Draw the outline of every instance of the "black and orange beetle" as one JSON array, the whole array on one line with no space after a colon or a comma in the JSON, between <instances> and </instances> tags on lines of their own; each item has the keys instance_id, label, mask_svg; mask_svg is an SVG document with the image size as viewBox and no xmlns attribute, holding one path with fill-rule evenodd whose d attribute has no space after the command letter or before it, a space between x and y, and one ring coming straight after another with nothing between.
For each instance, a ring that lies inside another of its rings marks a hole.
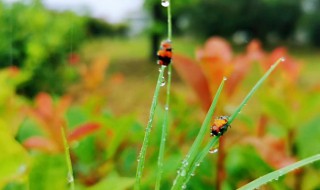
<instances>
[{"instance_id":1,"label":"black and orange beetle","mask_svg":"<svg viewBox=\"0 0 320 190\"><path fill-rule=\"evenodd\" d=\"M224 134L228 129L230 127L231 127L228 123L228 116L220 116L218 117L214 120L213 126L212 124L211 128L211 132L210 135L213 136L220 136Z\"/></svg>"},{"instance_id":2,"label":"black and orange beetle","mask_svg":"<svg viewBox=\"0 0 320 190\"><path fill-rule=\"evenodd\" d=\"M165 40L161 43L160 47L160 51L159 49L157 53L158 61L157 63L160 65L168 66L170 64L172 57L172 49L171 42L169 40Z\"/></svg>"}]
</instances>

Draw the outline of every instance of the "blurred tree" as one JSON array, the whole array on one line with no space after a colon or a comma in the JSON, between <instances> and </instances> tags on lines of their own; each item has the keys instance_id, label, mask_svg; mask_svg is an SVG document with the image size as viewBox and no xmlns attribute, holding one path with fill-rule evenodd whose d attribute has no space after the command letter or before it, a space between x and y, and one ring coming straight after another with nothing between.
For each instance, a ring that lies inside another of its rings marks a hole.
<instances>
[{"instance_id":1,"label":"blurred tree","mask_svg":"<svg viewBox=\"0 0 320 190\"><path fill-rule=\"evenodd\" d=\"M87 32L89 36L94 37L114 36L124 36L127 34L128 30L128 25L124 24L126 23L115 24L111 24L106 21L102 19L94 18L88 18L88 20L86 24Z\"/></svg>"},{"instance_id":2,"label":"blurred tree","mask_svg":"<svg viewBox=\"0 0 320 190\"><path fill-rule=\"evenodd\" d=\"M293 33L301 13L300 0L280 0L276 1L266 0L244 0L240 1L224 0L199 0L198 2L187 7L185 9L183 16L187 18L188 22L185 29L191 33L206 38L213 35L218 35L226 37L229 37L237 31L243 31L253 38L258 38L264 41L271 35L273 35L280 39L288 39Z\"/></svg>"},{"instance_id":3,"label":"blurred tree","mask_svg":"<svg viewBox=\"0 0 320 190\"><path fill-rule=\"evenodd\" d=\"M68 54L76 50L83 41L85 33L84 27L85 19L70 12L64 12L60 13L47 10L39 0L34 0L28 3L17 2L10 5L0 2L0 26L5 26L0 28L0 67L15 66L23 70L30 76L30 80L18 87L18 91L28 96L32 96L41 91L45 91L55 93L62 93L66 87L67 83L71 81L73 75L70 75L70 69L66 68Z\"/></svg>"}]
</instances>

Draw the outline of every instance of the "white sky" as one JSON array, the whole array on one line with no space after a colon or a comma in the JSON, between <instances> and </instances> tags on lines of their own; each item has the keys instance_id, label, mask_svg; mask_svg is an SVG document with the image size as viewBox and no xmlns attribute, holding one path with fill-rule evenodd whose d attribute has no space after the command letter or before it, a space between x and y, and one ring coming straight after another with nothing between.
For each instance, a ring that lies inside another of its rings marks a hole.
<instances>
[{"instance_id":1,"label":"white sky","mask_svg":"<svg viewBox=\"0 0 320 190\"><path fill-rule=\"evenodd\" d=\"M89 11L93 16L97 17L104 18L111 22L118 22L124 19L129 12L137 11L142 9L143 1L145 0L43 0L43 3L48 7L52 9L64 10L69 9L80 11ZM9 2L14 1L20 1L18 0L4 0Z\"/></svg>"}]
</instances>

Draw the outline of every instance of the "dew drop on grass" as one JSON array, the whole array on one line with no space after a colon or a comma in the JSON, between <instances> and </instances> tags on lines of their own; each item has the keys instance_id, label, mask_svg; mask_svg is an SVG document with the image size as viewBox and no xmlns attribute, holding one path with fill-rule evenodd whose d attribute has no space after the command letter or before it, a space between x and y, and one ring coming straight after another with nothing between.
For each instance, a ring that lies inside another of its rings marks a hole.
<instances>
[{"instance_id":1,"label":"dew drop on grass","mask_svg":"<svg viewBox=\"0 0 320 190\"><path fill-rule=\"evenodd\" d=\"M283 63L286 59L285 57L281 57L280 59Z\"/></svg>"},{"instance_id":2,"label":"dew drop on grass","mask_svg":"<svg viewBox=\"0 0 320 190\"><path fill-rule=\"evenodd\" d=\"M187 185L186 187L186 184L184 184L180 187L183 189L186 189Z\"/></svg>"},{"instance_id":3,"label":"dew drop on grass","mask_svg":"<svg viewBox=\"0 0 320 190\"><path fill-rule=\"evenodd\" d=\"M227 77L223 77L223 80L226 81L227 79Z\"/></svg>"},{"instance_id":4,"label":"dew drop on grass","mask_svg":"<svg viewBox=\"0 0 320 190\"><path fill-rule=\"evenodd\" d=\"M191 176L195 176L195 173L191 173Z\"/></svg>"},{"instance_id":5,"label":"dew drop on grass","mask_svg":"<svg viewBox=\"0 0 320 190\"><path fill-rule=\"evenodd\" d=\"M160 85L161 87L165 86L166 82L164 77L162 77L161 80L161 84Z\"/></svg>"},{"instance_id":6,"label":"dew drop on grass","mask_svg":"<svg viewBox=\"0 0 320 190\"><path fill-rule=\"evenodd\" d=\"M181 176L185 176L186 174L186 170L183 169L180 174Z\"/></svg>"},{"instance_id":7,"label":"dew drop on grass","mask_svg":"<svg viewBox=\"0 0 320 190\"><path fill-rule=\"evenodd\" d=\"M25 164L21 164L23 165L20 165L18 169L18 173L22 174L23 173L27 170L27 166Z\"/></svg>"},{"instance_id":8,"label":"dew drop on grass","mask_svg":"<svg viewBox=\"0 0 320 190\"><path fill-rule=\"evenodd\" d=\"M196 163L196 166L199 167L200 165L200 163Z\"/></svg>"},{"instance_id":9,"label":"dew drop on grass","mask_svg":"<svg viewBox=\"0 0 320 190\"><path fill-rule=\"evenodd\" d=\"M67 176L67 179L68 183L72 183L74 181L74 177L73 177L72 173L69 172Z\"/></svg>"},{"instance_id":10,"label":"dew drop on grass","mask_svg":"<svg viewBox=\"0 0 320 190\"><path fill-rule=\"evenodd\" d=\"M165 107L166 112L167 111L169 110L169 106L167 104Z\"/></svg>"},{"instance_id":11,"label":"dew drop on grass","mask_svg":"<svg viewBox=\"0 0 320 190\"><path fill-rule=\"evenodd\" d=\"M170 4L169 0L161 0L161 5L164 7L168 7Z\"/></svg>"},{"instance_id":12,"label":"dew drop on grass","mask_svg":"<svg viewBox=\"0 0 320 190\"><path fill-rule=\"evenodd\" d=\"M211 154L217 153L218 152L218 148L213 148L215 149L210 149L209 152Z\"/></svg>"}]
</instances>

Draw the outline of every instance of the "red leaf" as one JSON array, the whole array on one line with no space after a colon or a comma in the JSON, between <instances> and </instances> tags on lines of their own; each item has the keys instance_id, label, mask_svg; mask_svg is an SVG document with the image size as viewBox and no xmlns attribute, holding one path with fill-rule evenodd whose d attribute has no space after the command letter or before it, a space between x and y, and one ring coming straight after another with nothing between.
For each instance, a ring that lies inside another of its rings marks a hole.
<instances>
[{"instance_id":1,"label":"red leaf","mask_svg":"<svg viewBox=\"0 0 320 190\"><path fill-rule=\"evenodd\" d=\"M88 123L83 125L82 125L73 130L68 136L68 140L71 142L77 140L79 140L84 137L95 132L101 128L100 124L94 123Z\"/></svg>"},{"instance_id":2,"label":"red leaf","mask_svg":"<svg viewBox=\"0 0 320 190\"><path fill-rule=\"evenodd\" d=\"M215 61L219 62L228 63L231 61L232 57L232 51L231 47L228 42L224 39L220 37L210 37L206 42L204 46L204 48L197 50L196 55L197 53L197 59L203 61L209 60L210 62Z\"/></svg>"},{"instance_id":3,"label":"red leaf","mask_svg":"<svg viewBox=\"0 0 320 190\"><path fill-rule=\"evenodd\" d=\"M54 108L53 107L53 103L52 99L50 95L46 93L39 93L36 97L35 101L36 105L36 109L35 110L38 115L38 117L45 119L48 119L52 117Z\"/></svg>"},{"instance_id":4,"label":"red leaf","mask_svg":"<svg viewBox=\"0 0 320 190\"><path fill-rule=\"evenodd\" d=\"M51 140L43 137L31 137L29 138L23 142L23 145L28 149L34 149L46 152L58 152L58 148L55 143Z\"/></svg>"},{"instance_id":5,"label":"red leaf","mask_svg":"<svg viewBox=\"0 0 320 190\"><path fill-rule=\"evenodd\" d=\"M174 54L173 59L174 61L173 66L184 81L191 86L201 102L204 109L208 110L210 106L212 100L208 82L200 67L196 64L196 62L191 59L184 56L178 54Z\"/></svg>"}]
</instances>

